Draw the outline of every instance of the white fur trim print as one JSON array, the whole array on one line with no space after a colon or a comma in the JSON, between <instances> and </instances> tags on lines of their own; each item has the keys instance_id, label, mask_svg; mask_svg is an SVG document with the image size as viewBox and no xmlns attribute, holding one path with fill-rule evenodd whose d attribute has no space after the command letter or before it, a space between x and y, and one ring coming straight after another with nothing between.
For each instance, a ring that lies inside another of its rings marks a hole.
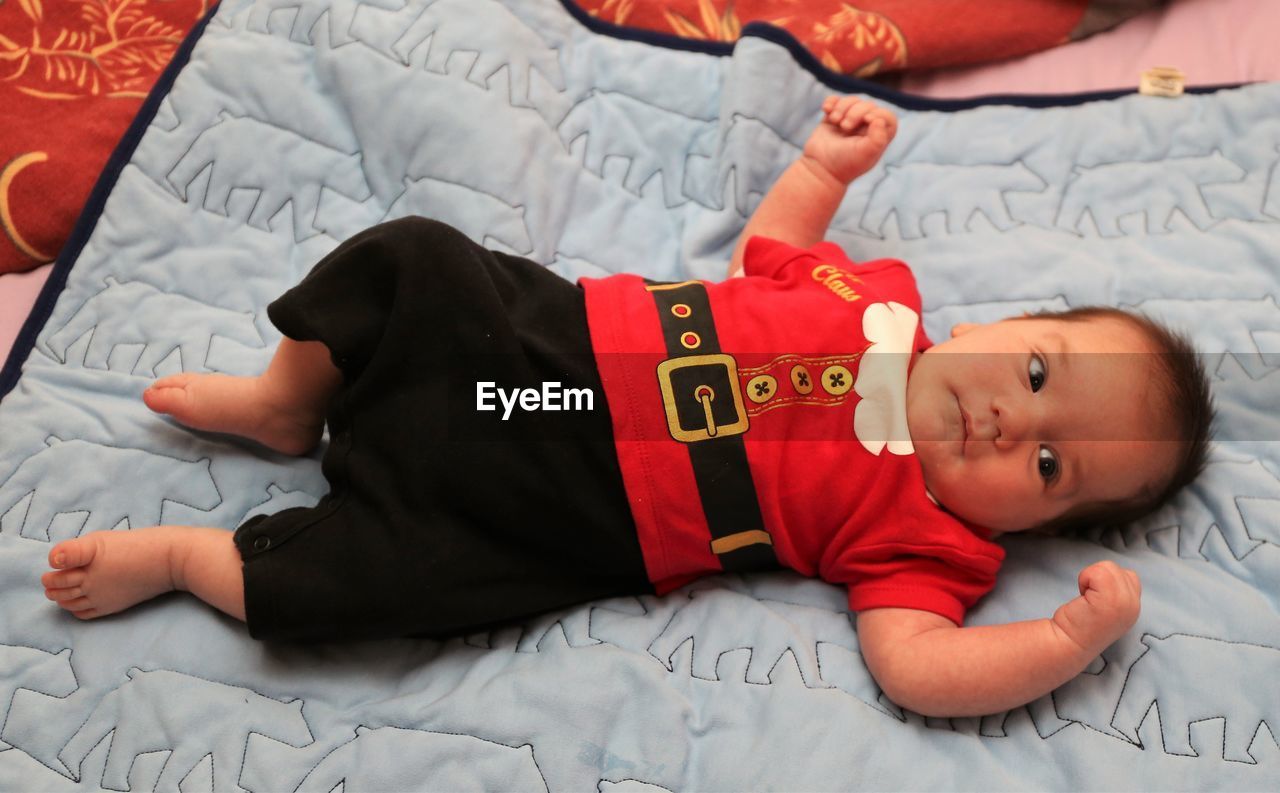
<instances>
[{"instance_id":1,"label":"white fur trim print","mask_svg":"<svg viewBox=\"0 0 1280 793\"><path fill-rule=\"evenodd\" d=\"M905 455L914 453L907 422L906 405L907 375L919 317L915 311L897 302L869 304L863 315L862 324L863 335L870 343L860 362L854 388L860 399L855 409L854 424L855 434L866 449L877 457L886 446L892 455Z\"/></svg>"}]
</instances>

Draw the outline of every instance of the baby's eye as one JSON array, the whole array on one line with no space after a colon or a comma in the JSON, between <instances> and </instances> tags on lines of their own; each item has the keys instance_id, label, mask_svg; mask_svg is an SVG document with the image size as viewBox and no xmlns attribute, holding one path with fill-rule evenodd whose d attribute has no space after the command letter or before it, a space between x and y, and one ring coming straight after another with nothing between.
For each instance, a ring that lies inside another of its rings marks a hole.
<instances>
[{"instance_id":1,"label":"baby's eye","mask_svg":"<svg viewBox=\"0 0 1280 793\"><path fill-rule=\"evenodd\" d=\"M1047 374L1045 365L1042 359L1037 355L1033 355L1028 366L1029 381L1033 392L1038 392L1043 386L1047 378Z\"/></svg>"},{"instance_id":2,"label":"baby's eye","mask_svg":"<svg viewBox=\"0 0 1280 793\"><path fill-rule=\"evenodd\" d=\"M1041 477L1047 482L1049 482L1056 478L1059 468L1059 464L1054 452L1046 447L1040 447L1038 459L1038 470Z\"/></svg>"}]
</instances>

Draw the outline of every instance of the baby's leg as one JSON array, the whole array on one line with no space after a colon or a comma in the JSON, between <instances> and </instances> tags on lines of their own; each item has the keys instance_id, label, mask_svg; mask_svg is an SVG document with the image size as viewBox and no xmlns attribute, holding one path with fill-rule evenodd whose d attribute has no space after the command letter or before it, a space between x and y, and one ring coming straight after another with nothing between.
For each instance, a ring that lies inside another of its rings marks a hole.
<instances>
[{"instance_id":1,"label":"baby's leg","mask_svg":"<svg viewBox=\"0 0 1280 793\"><path fill-rule=\"evenodd\" d=\"M174 526L158 526L132 530L100 531L59 543L49 553L49 564L54 570L41 577L48 598L83 620L115 613L169 591L186 591L235 618L245 620L244 589L241 557L233 542L233 532L221 529Z\"/></svg>"},{"instance_id":2,"label":"baby's leg","mask_svg":"<svg viewBox=\"0 0 1280 793\"><path fill-rule=\"evenodd\" d=\"M265 373L257 377L241 377L184 373L160 379L144 392L143 399L153 411L170 415L183 424L195 429L235 434L255 440L274 450L291 455L306 454L320 441L329 401L342 382L342 374L331 362L328 348L321 342L300 342L284 337Z\"/></svg>"}]
</instances>

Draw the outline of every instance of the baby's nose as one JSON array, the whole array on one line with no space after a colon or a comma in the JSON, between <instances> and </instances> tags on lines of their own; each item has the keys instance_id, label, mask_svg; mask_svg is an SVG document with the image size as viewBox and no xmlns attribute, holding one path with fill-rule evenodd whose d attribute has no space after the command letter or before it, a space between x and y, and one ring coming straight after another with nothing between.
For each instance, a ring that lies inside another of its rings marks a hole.
<instances>
[{"instance_id":1,"label":"baby's nose","mask_svg":"<svg viewBox=\"0 0 1280 793\"><path fill-rule=\"evenodd\" d=\"M972 441L996 441L1000 435L1000 429L994 412L985 418L976 414L971 418L971 422L968 428L968 439Z\"/></svg>"},{"instance_id":2,"label":"baby's nose","mask_svg":"<svg viewBox=\"0 0 1280 793\"><path fill-rule=\"evenodd\" d=\"M994 435L992 439L996 447L1002 450L1012 448L1028 438L1028 412L1018 410L1013 406L1001 402L997 400L992 403Z\"/></svg>"}]
</instances>

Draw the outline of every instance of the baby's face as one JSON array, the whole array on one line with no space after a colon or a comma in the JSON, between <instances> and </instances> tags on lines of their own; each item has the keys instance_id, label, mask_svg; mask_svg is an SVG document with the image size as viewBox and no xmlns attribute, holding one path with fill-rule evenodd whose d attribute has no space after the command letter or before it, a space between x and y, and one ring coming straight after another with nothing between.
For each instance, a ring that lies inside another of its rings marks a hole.
<instances>
[{"instance_id":1,"label":"baby's face","mask_svg":"<svg viewBox=\"0 0 1280 793\"><path fill-rule=\"evenodd\" d=\"M1174 463L1169 422L1156 412L1163 403L1151 385L1151 347L1142 334L1123 321L1109 318L1074 321L1046 319L1005 320L987 325L961 325L952 330L952 338L929 349L915 361L909 375L907 393L908 425L929 491L944 508L962 518L999 532L1025 530L1062 515L1077 504L1131 499L1145 487L1154 488L1170 477Z\"/></svg>"}]
</instances>

